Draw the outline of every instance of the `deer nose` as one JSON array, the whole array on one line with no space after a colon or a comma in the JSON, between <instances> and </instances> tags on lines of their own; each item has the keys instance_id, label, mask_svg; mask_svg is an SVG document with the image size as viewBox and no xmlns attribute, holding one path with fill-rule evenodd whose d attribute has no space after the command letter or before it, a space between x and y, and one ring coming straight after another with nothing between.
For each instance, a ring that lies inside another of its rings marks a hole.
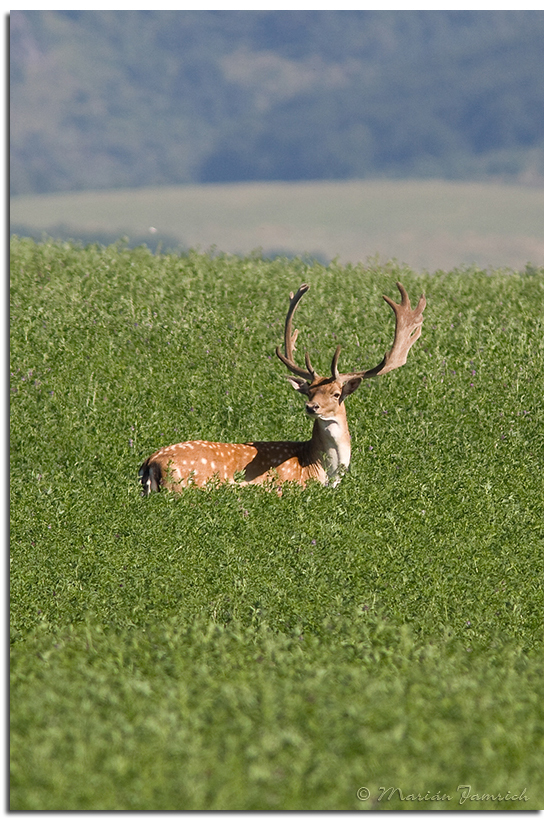
<instances>
[{"instance_id":1,"label":"deer nose","mask_svg":"<svg viewBox=\"0 0 554 820\"><path fill-rule=\"evenodd\" d=\"M315 402L308 402L306 405L306 412L311 415L315 414L319 408L319 405Z\"/></svg>"}]
</instances>

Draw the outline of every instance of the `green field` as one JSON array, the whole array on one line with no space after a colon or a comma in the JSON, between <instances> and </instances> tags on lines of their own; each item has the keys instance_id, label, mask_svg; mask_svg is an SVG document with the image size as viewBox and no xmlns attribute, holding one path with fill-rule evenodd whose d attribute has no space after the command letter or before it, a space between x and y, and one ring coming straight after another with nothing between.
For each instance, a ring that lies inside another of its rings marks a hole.
<instances>
[{"instance_id":1,"label":"green field","mask_svg":"<svg viewBox=\"0 0 554 820\"><path fill-rule=\"evenodd\" d=\"M421 275L393 263L356 266L209 254L153 255L147 250L11 239L11 810L173 810L542 809L542 406L542 271L529 266L518 272L465 269ZM285 487L282 497L258 487L217 487L142 498L136 472L143 458L160 446L189 438L237 441L307 437L310 425L273 349L281 340L288 292L307 280L312 288L298 312L299 350L309 347L315 368L325 372L338 342L344 370L376 365L392 339L393 319L380 294L395 295L398 278L414 299L424 289L428 300L423 331L404 368L362 386L348 402L353 447L351 469L337 489Z\"/></svg>"},{"instance_id":2,"label":"green field","mask_svg":"<svg viewBox=\"0 0 554 820\"><path fill-rule=\"evenodd\" d=\"M482 266L522 268L527 263L543 265L543 189L517 185L429 180L368 180L341 182L266 183L190 186L71 193L15 197L11 204L11 220L18 234L40 236L42 230L60 238L73 237L112 242L124 235L154 244L160 239L166 248L180 245L208 251L213 245L223 252L247 254L260 247L269 253L310 254L327 261L337 258L344 264L364 261L369 257L394 258L418 270L448 270L463 263Z\"/></svg>"}]
</instances>

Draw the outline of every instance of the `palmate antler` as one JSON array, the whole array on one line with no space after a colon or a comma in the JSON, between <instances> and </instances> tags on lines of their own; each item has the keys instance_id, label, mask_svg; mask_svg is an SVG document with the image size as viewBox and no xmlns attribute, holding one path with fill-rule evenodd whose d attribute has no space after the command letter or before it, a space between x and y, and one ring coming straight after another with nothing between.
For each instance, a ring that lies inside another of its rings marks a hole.
<instances>
[{"instance_id":1,"label":"palmate antler","mask_svg":"<svg viewBox=\"0 0 554 820\"><path fill-rule=\"evenodd\" d=\"M386 373L405 364L409 350L422 333L423 311L426 305L425 295L421 295L416 308L412 309L409 297L403 284L396 282L401 295L401 303L396 303L387 295L382 296L394 311L396 320L395 335L392 347L377 366L368 370L340 374L338 370L338 360L341 349L339 345L336 349L331 365L332 378L342 384L354 380L368 379ZM275 353L291 372L311 383L321 378L312 367L308 353L305 354L306 369L302 368L294 362L295 345L299 330L292 331L292 320L299 301L309 288L308 284L302 284L296 294L290 293L290 304L285 323L284 356L278 346Z\"/></svg>"},{"instance_id":2,"label":"palmate antler","mask_svg":"<svg viewBox=\"0 0 554 820\"><path fill-rule=\"evenodd\" d=\"M426 297L422 294L415 309L411 309L411 304L406 290L401 283L397 282L397 286L401 295L400 305L386 295L382 296L394 311L396 320L395 335L392 347L385 355L382 361L373 369L334 376L344 382L354 378L368 379L388 372L402 366L406 363L409 350L421 334L423 319L423 311L426 305Z\"/></svg>"}]
</instances>

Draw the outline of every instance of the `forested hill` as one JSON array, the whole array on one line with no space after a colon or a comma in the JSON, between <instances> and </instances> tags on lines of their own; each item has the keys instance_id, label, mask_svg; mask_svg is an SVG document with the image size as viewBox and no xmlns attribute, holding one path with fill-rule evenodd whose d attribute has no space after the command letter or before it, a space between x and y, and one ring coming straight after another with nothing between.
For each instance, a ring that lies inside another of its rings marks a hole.
<instances>
[{"instance_id":1,"label":"forested hill","mask_svg":"<svg viewBox=\"0 0 554 820\"><path fill-rule=\"evenodd\" d=\"M12 11L11 16L11 185L13 194L215 181L337 179L378 176L438 176L461 179L489 175L537 181L542 173L543 115L543 13L539 11L441 11Z\"/></svg>"}]
</instances>

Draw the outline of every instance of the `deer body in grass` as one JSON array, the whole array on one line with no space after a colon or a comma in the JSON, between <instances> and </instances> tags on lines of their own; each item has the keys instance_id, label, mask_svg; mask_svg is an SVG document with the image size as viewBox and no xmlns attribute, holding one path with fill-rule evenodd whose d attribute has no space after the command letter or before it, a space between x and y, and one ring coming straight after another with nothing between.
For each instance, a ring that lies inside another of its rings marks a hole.
<instances>
[{"instance_id":1,"label":"deer body in grass","mask_svg":"<svg viewBox=\"0 0 554 820\"><path fill-rule=\"evenodd\" d=\"M396 325L393 345L378 365L372 369L341 374L338 369L340 346L336 350L331 363L331 376L319 376L312 366L309 355L305 353L305 368L293 361L298 330L292 331L292 321L298 302L310 287L304 283L295 294L290 293L290 302L285 324L284 353L277 347L276 354L292 374L288 378L293 388L306 397L306 413L313 421L312 437L307 441L255 441L243 444L200 441L188 441L164 447L153 454L142 465L139 474L145 496L164 487L178 491L189 484L202 486L211 480L233 483L255 484L293 482L304 486L310 479L335 486L350 463L351 445L344 400L359 387L363 380L384 374L405 364L409 350L420 335L426 301L422 294L415 309L411 308L409 297L404 287L396 283L402 297L399 305L387 296L383 297L395 312Z\"/></svg>"}]
</instances>

